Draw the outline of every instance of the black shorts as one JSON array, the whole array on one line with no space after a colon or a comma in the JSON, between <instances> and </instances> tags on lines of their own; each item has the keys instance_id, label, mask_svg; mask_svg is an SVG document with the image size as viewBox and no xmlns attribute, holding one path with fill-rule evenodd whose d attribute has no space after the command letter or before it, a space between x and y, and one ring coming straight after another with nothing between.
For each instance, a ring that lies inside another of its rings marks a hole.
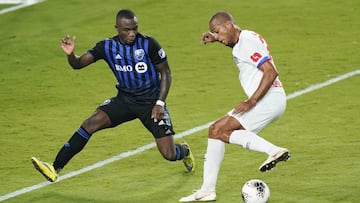
<instances>
[{"instance_id":1,"label":"black shorts","mask_svg":"<svg viewBox=\"0 0 360 203\"><path fill-rule=\"evenodd\" d=\"M130 97L124 96L118 96L107 100L102 103L98 108L106 113L109 117L111 121L111 127L115 127L125 122L133 120L137 118L141 121L144 126L151 132L154 138L159 138L176 134L174 133L171 121L167 107L165 105L164 110L165 112L164 119L155 121L151 118L152 110L155 104L156 100L152 102L139 102L133 101Z\"/></svg>"}]
</instances>

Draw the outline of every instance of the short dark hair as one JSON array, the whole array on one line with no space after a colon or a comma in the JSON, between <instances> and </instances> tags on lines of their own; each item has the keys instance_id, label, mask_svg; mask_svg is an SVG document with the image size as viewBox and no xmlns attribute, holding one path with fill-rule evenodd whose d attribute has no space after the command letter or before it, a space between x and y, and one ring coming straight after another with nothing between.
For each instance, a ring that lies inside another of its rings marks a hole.
<instances>
[{"instance_id":1,"label":"short dark hair","mask_svg":"<svg viewBox=\"0 0 360 203\"><path fill-rule=\"evenodd\" d=\"M125 18L128 19L134 19L132 18L136 17L135 13L129 9L123 9L119 11L116 16L117 19Z\"/></svg>"},{"instance_id":2,"label":"short dark hair","mask_svg":"<svg viewBox=\"0 0 360 203\"><path fill-rule=\"evenodd\" d=\"M211 18L209 22L211 22L215 20L217 20L218 23L222 23L221 24L226 22L227 21L231 21L232 23L236 23L235 22L231 14L225 11L219 11L215 13Z\"/></svg>"}]
</instances>

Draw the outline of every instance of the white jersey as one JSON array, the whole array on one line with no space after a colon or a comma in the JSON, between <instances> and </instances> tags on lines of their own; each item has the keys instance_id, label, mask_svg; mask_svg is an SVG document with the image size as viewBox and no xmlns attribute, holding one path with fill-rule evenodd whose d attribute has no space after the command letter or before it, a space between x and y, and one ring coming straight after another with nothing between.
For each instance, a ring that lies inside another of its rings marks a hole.
<instances>
[{"instance_id":1,"label":"white jersey","mask_svg":"<svg viewBox=\"0 0 360 203\"><path fill-rule=\"evenodd\" d=\"M239 79L244 91L248 97L251 97L258 87L260 82L262 78L263 72L258 68L267 61L270 61L273 65L275 67L273 60L269 52L268 46L265 40L258 34L252 31L246 30L242 30L237 44L233 48L232 53L236 64L239 70ZM285 93L281 83L278 77L277 77L269 91L281 92Z\"/></svg>"}]
</instances>

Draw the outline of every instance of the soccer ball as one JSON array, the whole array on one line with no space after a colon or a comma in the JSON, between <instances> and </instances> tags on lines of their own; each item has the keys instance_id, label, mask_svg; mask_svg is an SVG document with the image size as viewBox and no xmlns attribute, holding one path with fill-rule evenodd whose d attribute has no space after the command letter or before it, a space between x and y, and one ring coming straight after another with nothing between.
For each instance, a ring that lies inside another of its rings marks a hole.
<instances>
[{"instance_id":1,"label":"soccer ball","mask_svg":"<svg viewBox=\"0 0 360 203\"><path fill-rule=\"evenodd\" d=\"M243 185L242 190L242 198L245 203L265 203L269 200L270 194L270 190L266 183L264 181L257 179L253 179L248 181Z\"/></svg>"}]
</instances>

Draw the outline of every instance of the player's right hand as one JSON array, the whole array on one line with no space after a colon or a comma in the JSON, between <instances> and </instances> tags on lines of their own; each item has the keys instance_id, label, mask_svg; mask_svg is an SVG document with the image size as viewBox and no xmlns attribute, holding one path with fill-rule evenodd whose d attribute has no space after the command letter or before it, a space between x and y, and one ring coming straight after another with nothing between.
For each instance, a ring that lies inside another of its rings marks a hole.
<instances>
[{"instance_id":1,"label":"player's right hand","mask_svg":"<svg viewBox=\"0 0 360 203\"><path fill-rule=\"evenodd\" d=\"M238 114L242 114L248 111L254 107L256 106L256 102L253 101L249 99L247 100L246 100L237 105L234 109L232 113L233 115Z\"/></svg>"},{"instance_id":2,"label":"player's right hand","mask_svg":"<svg viewBox=\"0 0 360 203\"><path fill-rule=\"evenodd\" d=\"M217 41L217 35L216 33L208 32L203 32L205 33L201 34L200 39L200 43L204 44L211 43Z\"/></svg>"}]
</instances>

